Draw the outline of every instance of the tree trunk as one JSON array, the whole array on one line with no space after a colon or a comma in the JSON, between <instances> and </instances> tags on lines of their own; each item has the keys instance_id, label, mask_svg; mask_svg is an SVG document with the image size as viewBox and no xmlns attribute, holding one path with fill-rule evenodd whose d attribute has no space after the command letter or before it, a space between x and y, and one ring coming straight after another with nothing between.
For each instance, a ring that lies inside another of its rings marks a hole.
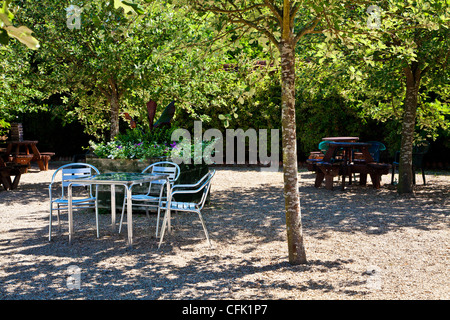
<instances>
[{"instance_id":1,"label":"tree trunk","mask_svg":"<svg viewBox=\"0 0 450 320\"><path fill-rule=\"evenodd\" d=\"M416 113L417 109L419 84L420 84L420 69L414 64L412 68L405 68L404 70L406 78L406 91L404 103L404 112L402 126L402 135L400 152L399 171L399 182L397 188L399 194L409 193L413 192L412 154L415 128Z\"/></svg>"},{"instance_id":2,"label":"tree trunk","mask_svg":"<svg viewBox=\"0 0 450 320\"><path fill-rule=\"evenodd\" d=\"M113 141L115 136L119 135L119 94L117 85L115 81L111 78L109 82L110 82L110 86L111 94L109 99L110 105L110 140Z\"/></svg>"},{"instance_id":3,"label":"tree trunk","mask_svg":"<svg viewBox=\"0 0 450 320\"><path fill-rule=\"evenodd\" d=\"M295 45L289 41L283 40L280 45L281 57L281 67L282 73L281 77L282 85L282 126L283 160L284 190L286 219L289 260L290 264L303 264L307 262L306 258L306 254L303 242L300 201L299 197L298 186L297 152L296 133L295 104Z\"/></svg>"}]
</instances>

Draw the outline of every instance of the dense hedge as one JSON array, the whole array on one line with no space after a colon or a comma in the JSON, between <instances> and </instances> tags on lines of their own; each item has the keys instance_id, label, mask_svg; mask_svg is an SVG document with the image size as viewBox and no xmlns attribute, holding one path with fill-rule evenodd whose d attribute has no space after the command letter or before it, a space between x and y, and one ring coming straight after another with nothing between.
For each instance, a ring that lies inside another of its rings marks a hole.
<instances>
[{"instance_id":1,"label":"dense hedge","mask_svg":"<svg viewBox=\"0 0 450 320\"><path fill-rule=\"evenodd\" d=\"M298 153L299 161L304 161L311 151L315 151L322 137L329 136L359 136L362 141L382 141L388 149L380 155L382 161L390 162L400 143L399 124L394 121L378 122L374 120L361 118L358 107L350 104L338 94L312 97L298 88L296 93ZM202 124L203 129L216 128L222 131L224 138L226 128L235 129L240 128L245 130L252 128L256 130L276 128L280 129L281 140L281 116L280 85L272 79L268 78L256 85L254 95L244 100L244 104L238 101L228 101L226 107L210 107L198 111L206 121ZM87 152L82 148L88 146L91 137L83 133L83 127L78 123L74 123L63 125L61 119L55 118L51 112L41 112L21 115L16 119L24 124L24 134L26 139L39 140L39 148L44 151L55 151L57 156L70 156ZM432 143L428 158L429 165L438 168L447 166L450 158L450 147L448 133L442 131L439 138ZM188 114L185 110L178 108L173 123L175 127L184 128L193 132L194 121L199 118ZM125 132L128 128L127 121L121 121L121 132ZM225 115L229 126L225 126L224 116L218 115Z\"/></svg>"}]
</instances>

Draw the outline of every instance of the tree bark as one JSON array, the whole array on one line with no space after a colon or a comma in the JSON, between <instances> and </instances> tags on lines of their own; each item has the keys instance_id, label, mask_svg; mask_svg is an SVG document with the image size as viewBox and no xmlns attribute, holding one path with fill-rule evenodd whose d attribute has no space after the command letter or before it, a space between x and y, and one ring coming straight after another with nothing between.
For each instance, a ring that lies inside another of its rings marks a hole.
<instances>
[{"instance_id":1,"label":"tree bark","mask_svg":"<svg viewBox=\"0 0 450 320\"><path fill-rule=\"evenodd\" d=\"M402 126L402 134L399 164L399 182L397 188L397 192L400 194L409 193L413 193L413 184L412 155L416 118L418 99L418 93L419 89L421 72L416 63L411 66L404 69L406 80L406 90L404 104L404 112Z\"/></svg>"},{"instance_id":2,"label":"tree bark","mask_svg":"<svg viewBox=\"0 0 450 320\"><path fill-rule=\"evenodd\" d=\"M110 108L110 140L113 141L115 137L119 134L119 95L118 88L117 84L114 79L110 78L109 82L111 93L110 98L109 96Z\"/></svg>"},{"instance_id":3,"label":"tree bark","mask_svg":"<svg viewBox=\"0 0 450 320\"><path fill-rule=\"evenodd\" d=\"M281 59L281 67L282 73L281 77L282 87L282 126L283 160L284 188L287 235L289 258L289 262L294 265L307 263L306 254L303 242L300 201L298 189L297 145L296 140L295 98L295 45L292 41L286 40L282 40L280 45Z\"/></svg>"}]
</instances>

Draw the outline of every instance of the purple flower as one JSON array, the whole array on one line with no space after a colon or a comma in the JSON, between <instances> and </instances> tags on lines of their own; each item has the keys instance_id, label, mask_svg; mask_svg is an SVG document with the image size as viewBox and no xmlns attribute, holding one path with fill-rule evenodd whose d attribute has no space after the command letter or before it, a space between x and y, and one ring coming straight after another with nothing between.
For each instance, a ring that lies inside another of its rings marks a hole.
<instances>
[{"instance_id":1,"label":"purple flower","mask_svg":"<svg viewBox=\"0 0 450 320\"><path fill-rule=\"evenodd\" d=\"M171 148L176 148L177 143L175 142L171 144L170 145Z\"/></svg>"}]
</instances>

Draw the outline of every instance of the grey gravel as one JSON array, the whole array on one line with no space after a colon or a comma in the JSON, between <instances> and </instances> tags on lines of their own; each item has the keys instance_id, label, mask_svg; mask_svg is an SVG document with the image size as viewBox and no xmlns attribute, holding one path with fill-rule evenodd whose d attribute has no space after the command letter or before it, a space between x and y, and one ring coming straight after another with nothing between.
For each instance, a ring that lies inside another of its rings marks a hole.
<instances>
[{"instance_id":1,"label":"grey gravel","mask_svg":"<svg viewBox=\"0 0 450 320\"><path fill-rule=\"evenodd\" d=\"M111 230L110 213L100 215L101 238L95 236L95 217L93 211L79 211L74 215L75 231L74 244L68 245L67 215L63 213L61 233L55 232L52 242L48 242L48 184L57 164L51 163L50 171L42 172L33 167L22 177L19 189L12 191L0 191L0 300L15 299L165 299L410 299L450 299L449 249L450 175L446 174L427 174L427 185L422 185L420 176L414 196L399 196L390 184L390 176L384 176L381 189L373 190L369 179L367 188L353 184L344 191L313 188L314 175L302 170L299 174L303 227L308 264L293 267L288 262L283 196L282 172L262 172L256 168L218 168L212 187L211 202L203 211L213 246L208 246L197 216L189 214L173 214L173 232L165 237L162 247L158 251L155 235L156 215L152 214L150 222L144 213L134 213L134 245L131 250L126 244L126 230L120 234ZM71 282L75 274L68 272L75 267L79 268L80 282Z\"/></svg>"}]
</instances>

